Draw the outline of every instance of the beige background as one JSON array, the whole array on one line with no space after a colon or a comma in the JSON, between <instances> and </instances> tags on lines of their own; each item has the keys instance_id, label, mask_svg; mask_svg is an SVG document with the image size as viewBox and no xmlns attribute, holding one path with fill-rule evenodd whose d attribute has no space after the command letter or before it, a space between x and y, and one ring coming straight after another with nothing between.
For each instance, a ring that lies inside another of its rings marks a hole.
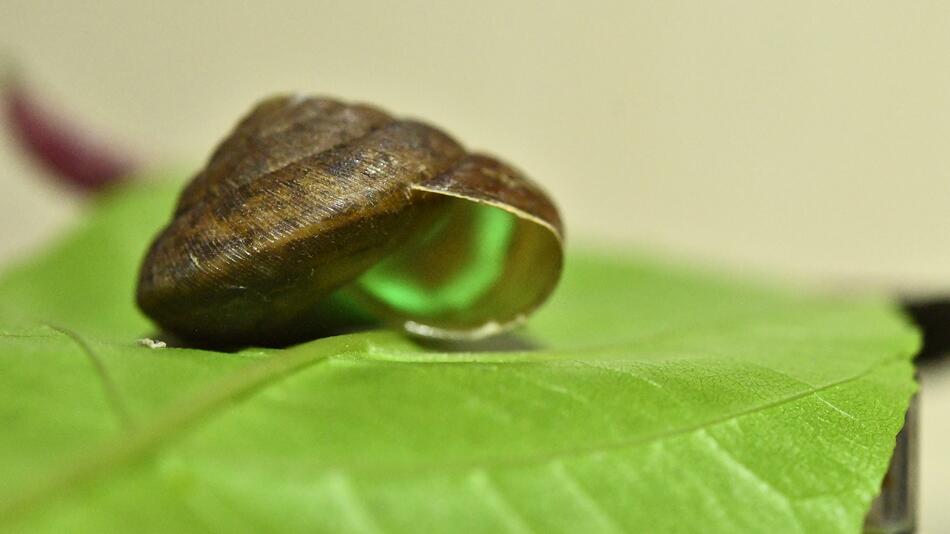
<instances>
[{"instance_id":1,"label":"beige background","mask_svg":"<svg viewBox=\"0 0 950 534\"><path fill-rule=\"evenodd\" d=\"M655 2L510 3L502 0L458 2L133 2L106 0L87 4L4 0L0 5L0 49L25 68L31 82L53 101L157 161L197 164L251 102L272 91L299 90L374 102L400 113L427 118L473 146L502 154L548 186L563 208L571 238L643 245L737 270L778 275L825 287L919 292L950 289L950 137L950 3L933 1ZM65 200L57 188L28 176L34 171L0 137L0 256L7 257L31 250L74 218L79 203ZM946 368L924 375L924 532L950 532L950 507L940 506L950 495L950 436L945 422L950 413L950 371Z\"/></svg>"}]
</instances>

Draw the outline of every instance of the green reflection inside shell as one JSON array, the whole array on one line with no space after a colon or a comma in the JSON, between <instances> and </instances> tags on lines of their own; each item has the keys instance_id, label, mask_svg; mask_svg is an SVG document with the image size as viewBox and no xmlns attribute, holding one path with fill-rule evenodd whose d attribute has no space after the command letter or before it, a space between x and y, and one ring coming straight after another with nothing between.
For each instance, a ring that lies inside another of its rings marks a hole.
<instances>
[{"instance_id":1,"label":"green reflection inside shell","mask_svg":"<svg viewBox=\"0 0 950 534\"><path fill-rule=\"evenodd\" d=\"M393 309L411 316L433 316L467 309L475 304L503 274L508 249L517 223L515 216L501 209L466 202L460 210L435 225L425 238L395 254L390 258L366 272L358 282L362 290ZM436 247L440 251L437 256L431 253L433 241L453 243L451 247Z\"/></svg>"}]
</instances>

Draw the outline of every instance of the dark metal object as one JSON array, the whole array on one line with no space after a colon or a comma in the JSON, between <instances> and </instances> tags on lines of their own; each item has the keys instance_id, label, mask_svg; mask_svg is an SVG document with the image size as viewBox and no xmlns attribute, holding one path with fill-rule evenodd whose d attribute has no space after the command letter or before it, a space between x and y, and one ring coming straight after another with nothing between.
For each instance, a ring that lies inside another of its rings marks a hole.
<instances>
[{"instance_id":1,"label":"dark metal object","mask_svg":"<svg viewBox=\"0 0 950 534\"><path fill-rule=\"evenodd\" d=\"M917 495L919 481L918 448L918 394L913 397L906 415L904 427L898 435L894 452L888 470L882 483L881 492L874 501L865 522L865 532L877 534L910 534L916 531Z\"/></svg>"},{"instance_id":2,"label":"dark metal object","mask_svg":"<svg viewBox=\"0 0 950 534\"><path fill-rule=\"evenodd\" d=\"M926 298L908 299L903 302L903 309L920 328L923 334L923 345L917 360L925 362L950 355L950 296L933 296Z\"/></svg>"}]
</instances>

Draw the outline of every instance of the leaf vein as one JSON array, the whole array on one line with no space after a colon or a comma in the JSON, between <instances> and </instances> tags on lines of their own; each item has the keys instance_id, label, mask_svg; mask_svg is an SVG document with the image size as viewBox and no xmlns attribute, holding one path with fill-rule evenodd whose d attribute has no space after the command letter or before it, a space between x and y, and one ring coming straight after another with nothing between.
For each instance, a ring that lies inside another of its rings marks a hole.
<instances>
[{"instance_id":1,"label":"leaf vein","mask_svg":"<svg viewBox=\"0 0 950 534\"><path fill-rule=\"evenodd\" d=\"M134 428L135 424L127 405L119 390L118 386L111 376L103 360L80 335L69 329L57 326L49 325L53 329L64 335L75 344L89 361L102 388L107 402L118 420L121 427L126 430Z\"/></svg>"},{"instance_id":2,"label":"leaf vein","mask_svg":"<svg viewBox=\"0 0 950 534\"><path fill-rule=\"evenodd\" d=\"M483 469L476 469L468 479L470 484L475 488L476 492L491 508L495 510L505 524L509 531L517 533L529 533L534 531L520 514L513 507L505 496L492 481L488 472Z\"/></svg>"},{"instance_id":3,"label":"leaf vein","mask_svg":"<svg viewBox=\"0 0 950 534\"><path fill-rule=\"evenodd\" d=\"M777 504L786 511L789 517L794 521L796 529L800 532L804 532L804 528L800 521L791 499L783 492L767 480L763 478L729 450L721 444L717 438L705 428L697 433L697 437L708 445L710 449L721 462L743 473L754 484L763 490L769 495L776 497Z\"/></svg>"},{"instance_id":4,"label":"leaf vein","mask_svg":"<svg viewBox=\"0 0 950 534\"><path fill-rule=\"evenodd\" d=\"M382 534L384 531L377 521L372 516L369 509L363 505L363 501L345 473L337 471L330 480L331 493L336 497L337 503L354 527L354 531L378 533Z\"/></svg>"},{"instance_id":5,"label":"leaf vein","mask_svg":"<svg viewBox=\"0 0 950 534\"><path fill-rule=\"evenodd\" d=\"M601 523L603 531L616 532L621 532L623 531L612 517L582 485L578 481L570 472L562 462L551 463L550 470L562 483L565 489L574 497L575 501L579 503L588 510L589 514Z\"/></svg>"}]
</instances>

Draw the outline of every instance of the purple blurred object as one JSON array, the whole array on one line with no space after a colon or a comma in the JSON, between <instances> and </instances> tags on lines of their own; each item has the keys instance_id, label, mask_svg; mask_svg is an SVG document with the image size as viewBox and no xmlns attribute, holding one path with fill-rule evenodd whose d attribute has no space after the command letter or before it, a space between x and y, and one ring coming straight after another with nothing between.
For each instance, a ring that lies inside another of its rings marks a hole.
<instances>
[{"instance_id":1,"label":"purple blurred object","mask_svg":"<svg viewBox=\"0 0 950 534\"><path fill-rule=\"evenodd\" d=\"M14 79L0 85L5 121L14 138L25 152L62 182L87 192L94 192L123 181L138 167L134 158L98 139L92 138L85 130L44 108L18 80Z\"/></svg>"}]
</instances>

